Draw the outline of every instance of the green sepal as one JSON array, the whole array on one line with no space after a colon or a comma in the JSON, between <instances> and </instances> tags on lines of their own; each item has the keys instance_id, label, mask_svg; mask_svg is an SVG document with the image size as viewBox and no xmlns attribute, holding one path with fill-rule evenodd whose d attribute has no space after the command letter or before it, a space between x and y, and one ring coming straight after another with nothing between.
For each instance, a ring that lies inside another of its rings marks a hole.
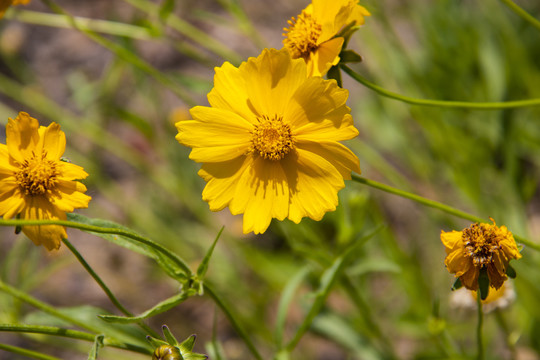
<instances>
[{"instance_id":1,"label":"green sepal","mask_svg":"<svg viewBox=\"0 0 540 360\"><path fill-rule=\"evenodd\" d=\"M15 227L15 233L16 235L20 234L20 233L22 230L22 226L18 225Z\"/></svg>"},{"instance_id":2,"label":"green sepal","mask_svg":"<svg viewBox=\"0 0 540 360\"><path fill-rule=\"evenodd\" d=\"M327 73L327 79L332 79L336 80L338 86L341 87L342 87L342 81L341 72L338 64L337 66L332 66Z\"/></svg>"},{"instance_id":3,"label":"green sepal","mask_svg":"<svg viewBox=\"0 0 540 360\"><path fill-rule=\"evenodd\" d=\"M516 271L515 270L512 266L508 265L506 271L506 275L510 278L515 279L517 275Z\"/></svg>"},{"instance_id":4,"label":"green sepal","mask_svg":"<svg viewBox=\"0 0 540 360\"><path fill-rule=\"evenodd\" d=\"M176 346L174 347L179 347L178 341L176 339L170 330L167 325L163 325L162 328L163 333L169 345Z\"/></svg>"},{"instance_id":5,"label":"green sepal","mask_svg":"<svg viewBox=\"0 0 540 360\"><path fill-rule=\"evenodd\" d=\"M487 297L489 293L489 289L490 285L489 279L486 268L482 268L479 275L478 282L479 287L478 290L481 300L485 300Z\"/></svg>"},{"instance_id":6,"label":"green sepal","mask_svg":"<svg viewBox=\"0 0 540 360\"><path fill-rule=\"evenodd\" d=\"M454 291L459 289L463 286L461 282L460 278L457 278L451 288L452 291Z\"/></svg>"},{"instance_id":7,"label":"green sepal","mask_svg":"<svg viewBox=\"0 0 540 360\"><path fill-rule=\"evenodd\" d=\"M170 345L168 343L160 339L155 338L149 335L147 335L146 338L147 341L155 348L166 345Z\"/></svg>"},{"instance_id":8,"label":"green sepal","mask_svg":"<svg viewBox=\"0 0 540 360\"><path fill-rule=\"evenodd\" d=\"M340 59L340 63L357 63L363 61L362 57L353 50L343 50L339 55Z\"/></svg>"},{"instance_id":9,"label":"green sepal","mask_svg":"<svg viewBox=\"0 0 540 360\"><path fill-rule=\"evenodd\" d=\"M196 337L196 336L197 335L193 334L190 336L182 342L179 346L182 352L191 352L193 349L195 343Z\"/></svg>"}]
</instances>

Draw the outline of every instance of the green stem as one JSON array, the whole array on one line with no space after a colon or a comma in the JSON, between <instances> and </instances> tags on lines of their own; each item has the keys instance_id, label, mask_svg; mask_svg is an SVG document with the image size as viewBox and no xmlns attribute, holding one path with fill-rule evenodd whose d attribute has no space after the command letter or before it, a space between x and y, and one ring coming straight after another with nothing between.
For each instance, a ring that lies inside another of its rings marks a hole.
<instances>
[{"instance_id":1,"label":"green stem","mask_svg":"<svg viewBox=\"0 0 540 360\"><path fill-rule=\"evenodd\" d=\"M80 17L72 17L78 28L87 31L92 31L144 40L152 39L153 37L149 29L142 27L133 25L110 21L95 19ZM6 14L6 18L13 19L23 22L37 25L41 25L62 28L72 28L72 24L64 15L60 15L42 12L38 12L27 10L20 9Z\"/></svg>"},{"instance_id":2,"label":"green stem","mask_svg":"<svg viewBox=\"0 0 540 360\"><path fill-rule=\"evenodd\" d=\"M247 333L240 325L237 321L231 310L225 304L217 295L209 285L205 281L204 286L204 290L214 301L223 312L229 320L231 324L238 334L242 339L254 357L259 360L262 360L263 358L258 351L249 337Z\"/></svg>"},{"instance_id":3,"label":"green stem","mask_svg":"<svg viewBox=\"0 0 540 360\"><path fill-rule=\"evenodd\" d=\"M359 183L399 196L412 200L425 206L431 207L455 216L477 223L489 223L489 221L468 213L462 211L455 208L427 198L405 191L371 180L362 177L352 173L352 180ZM540 245L520 236L514 235L516 241L540 252Z\"/></svg>"},{"instance_id":4,"label":"green stem","mask_svg":"<svg viewBox=\"0 0 540 360\"><path fill-rule=\"evenodd\" d=\"M32 333L71 338L85 341L94 342L96 335L76 330L56 327L36 325L24 325L20 324L16 325L10 324L0 324L0 332L9 332ZM107 346L130 351L137 352L143 354L151 354L151 350L147 348L121 342L112 338L105 337L104 341L104 345Z\"/></svg>"},{"instance_id":5,"label":"green stem","mask_svg":"<svg viewBox=\"0 0 540 360\"><path fill-rule=\"evenodd\" d=\"M89 331L93 332L97 334L100 333L100 330L91 326L84 322L73 318L60 312L53 307L15 288L14 288L0 280L0 291L3 291L22 301L27 303L37 308L58 318L66 321Z\"/></svg>"},{"instance_id":6,"label":"green stem","mask_svg":"<svg viewBox=\"0 0 540 360\"><path fill-rule=\"evenodd\" d=\"M0 226L21 226L44 225L60 225L89 232L102 233L124 236L145 244L159 251L168 257L174 262L187 274L192 274L192 272L188 265L179 257L161 245L147 238L127 230L115 228L106 228L64 220L10 220L2 219L0 222Z\"/></svg>"},{"instance_id":7,"label":"green stem","mask_svg":"<svg viewBox=\"0 0 540 360\"><path fill-rule=\"evenodd\" d=\"M506 6L516 14L526 21L528 22L539 30L540 30L540 21L521 8L511 0L501 0Z\"/></svg>"},{"instance_id":8,"label":"green stem","mask_svg":"<svg viewBox=\"0 0 540 360\"><path fill-rule=\"evenodd\" d=\"M31 358L43 360L62 360L59 358L40 353L35 351L29 350L15 346L0 343L0 349L3 350L16 354Z\"/></svg>"},{"instance_id":9,"label":"green stem","mask_svg":"<svg viewBox=\"0 0 540 360\"><path fill-rule=\"evenodd\" d=\"M484 348L482 331L483 325L483 315L482 302L481 297L479 292L477 292L477 303L478 313L477 334L477 345L478 349L477 358L479 360L484 360Z\"/></svg>"},{"instance_id":10,"label":"green stem","mask_svg":"<svg viewBox=\"0 0 540 360\"><path fill-rule=\"evenodd\" d=\"M92 277L102 289L113 304L115 306L125 315L129 317L133 317L133 314L126 309L117 299L111 291L103 281L97 274L90 266L82 256L70 242L66 239L62 239L63 242L69 249L85 269ZM159 335L148 326L141 321L137 323L140 327L150 335L154 337L159 337Z\"/></svg>"},{"instance_id":11,"label":"green stem","mask_svg":"<svg viewBox=\"0 0 540 360\"><path fill-rule=\"evenodd\" d=\"M532 99L502 102L477 102L455 101L436 100L415 98L402 95L389 91L369 81L345 65L340 65L341 68L350 76L355 80L383 96L396 100L415 105L449 108L474 109L479 110L493 110L522 107L535 106L540 106L540 99Z\"/></svg>"}]
</instances>

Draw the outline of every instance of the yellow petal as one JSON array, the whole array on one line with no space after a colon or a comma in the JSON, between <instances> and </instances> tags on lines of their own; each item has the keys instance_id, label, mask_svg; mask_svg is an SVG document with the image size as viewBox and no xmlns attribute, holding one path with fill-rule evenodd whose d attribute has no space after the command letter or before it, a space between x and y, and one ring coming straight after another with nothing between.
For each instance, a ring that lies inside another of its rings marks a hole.
<instances>
[{"instance_id":1,"label":"yellow petal","mask_svg":"<svg viewBox=\"0 0 540 360\"><path fill-rule=\"evenodd\" d=\"M221 67L215 67L214 86L208 96L208 101L212 107L230 111L235 113L247 121L255 123L258 114L254 114L254 109L249 106L250 104L246 90L246 86L244 78L239 69L226 61Z\"/></svg>"},{"instance_id":2,"label":"yellow petal","mask_svg":"<svg viewBox=\"0 0 540 360\"><path fill-rule=\"evenodd\" d=\"M296 141L340 141L352 139L358 135L358 131L354 126L352 116L347 113L351 110L346 106L342 106L329 114L325 115L326 119L319 121L307 123L299 128L295 129L293 134L295 137Z\"/></svg>"},{"instance_id":3,"label":"yellow petal","mask_svg":"<svg viewBox=\"0 0 540 360\"><path fill-rule=\"evenodd\" d=\"M243 192L248 194L243 220L243 232L248 233L252 231L256 234L264 233L268 227L273 217L281 221L288 215L289 193L287 179L282 167L280 161L266 160L258 156L251 165L243 174L239 180L236 193Z\"/></svg>"},{"instance_id":4,"label":"yellow petal","mask_svg":"<svg viewBox=\"0 0 540 360\"><path fill-rule=\"evenodd\" d=\"M60 129L60 125L53 122L45 129L43 137L43 148L46 152L47 158L54 161L59 159L64 153L66 145L66 140L65 133Z\"/></svg>"},{"instance_id":5,"label":"yellow petal","mask_svg":"<svg viewBox=\"0 0 540 360\"><path fill-rule=\"evenodd\" d=\"M289 219L296 223L300 222L302 218L307 216L315 220L320 220L326 212L335 210L338 203L337 192L344 187L344 182L342 177L336 168L326 160L318 155L302 149L296 149L296 152L290 154L281 161L287 177L290 191Z\"/></svg>"},{"instance_id":6,"label":"yellow petal","mask_svg":"<svg viewBox=\"0 0 540 360\"><path fill-rule=\"evenodd\" d=\"M462 238L463 234L461 231L457 231L453 230L454 231L448 232L441 231L441 233L440 237L443 244L446 248L446 250L447 254L463 247Z\"/></svg>"},{"instance_id":7,"label":"yellow petal","mask_svg":"<svg viewBox=\"0 0 540 360\"><path fill-rule=\"evenodd\" d=\"M56 165L59 171L58 179L67 181L80 179L84 179L89 175L82 167L75 164L70 163L62 161L58 161Z\"/></svg>"},{"instance_id":8,"label":"yellow petal","mask_svg":"<svg viewBox=\"0 0 540 360\"><path fill-rule=\"evenodd\" d=\"M345 115L349 113L350 109L345 105L348 97L348 91L340 88L334 80L325 80L319 77L310 77L296 90L290 102L284 115L284 119L295 128L294 132L298 135L301 131L300 128L313 122L320 122L326 119L331 120L337 128L341 127L341 121L353 122L349 119L344 119Z\"/></svg>"},{"instance_id":9,"label":"yellow petal","mask_svg":"<svg viewBox=\"0 0 540 360\"><path fill-rule=\"evenodd\" d=\"M49 250L58 249L60 246L62 238L67 238L67 234L63 226L53 225L42 225L38 226L24 226L22 229L23 233L37 245L44 245ZM39 197L33 197L31 201L21 214L21 219L32 220L66 220L66 214L55 209L45 198Z\"/></svg>"},{"instance_id":10,"label":"yellow petal","mask_svg":"<svg viewBox=\"0 0 540 360\"><path fill-rule=\"evenodd\" d=\"M351 180L351 170L360 173L359 160L357 156L349 149L340 143L328 141L313 142L305 141L299 142L295 145L299 148L316 154L328 161L333 166L338 170L343 178L347 180Z\"/></svg>"},{"instance_id":11,"label":"yellow petal","mask_svg":"<svg viewBox=\"0 0 540 360\"><path fill-rule=\"evenodd\" d=\"M47 198L52 205L64 212L72 212L76 208L87 208L91 197L82 193L87 190L84 185L75 181L61 181L56 186L54 190L47 193Z\"/></svg>"},{"instance_id":12,"label":"yellow petal","mask_svg":"<svg viewBox=\"0 0 540 360\"><path fill-rule=\"evenodd\" d=\"M472 261L467 257L465 257L462 250L458 249L449 253L445 259L445 264L449 272L455 274L456 277L458 277L469 271L470 268L473 267Z\"/></svg>"},{"instance_id":13,"label":"yellow petal","mask_svg":"<svg viewBox=\"0 0 540 360\"><path fill-rule=\"evenodd\" d=\"M252 157L241 157L230 161L215 163L207 163L202 166L198 174L207 182L202 194L202 199L208 203L211 211L219 211L225 208L232 200L238 184L238 179L252 162Z\"/></svg>"},{"instance_id":14,"label":"yellow petal","mask_svg":"<svg viewBox=\"0 0 540 360\"><path fill-rule=\"evenodd\" d=\"M0 195L0 214L6 219L12 218L21 212L26 205L25 198L20 192L19 188L17 187L10 190L12 191L5 192Z\"/></svg>"},{"instance_id":15,"label":"yellow petal","mask_svg":"<svg viewBox=\"0 0 540 360\"><path fill-rule=\"evenodd\" d=\"M9 118L6 127L6 141L9 153L14 159L20 163L23 163L25 159L32 157L34 152L36 154L41 154L41 148L37 149L39 142L39 133L38 135L39 124L37 120L29 116L27 113L21 112L15 120Z\"/></svg>"},{"instance_id":16,"label":"yellow petal","mask_svg":"<svg viewBox=\"0 0 540 360\"><path fill-rule=\"evenodd\" d=\"M328 71L331 67L338 64L340 59L339 55L341 51L344 40L344 37L337 37L324 42L319 45L316 50L311 53L308 62L313 63L310 66L310 73L307 74L310 76L324 76Z\"/></svg>"},{"instance_id":17,"label":"yellow petal","mask_svg":"<svg viewBox=\"0 0 540 360\"><path fill-rule=\"evenodd\" d=\"M290 99L296 90L307 79L307 72L306 65L303 59L292 59L287 49L278 50L272 49L266 49L256 58L250 58L247 62L242 64L239 68L244 78L248 97L248 106L253 107L255 113L260 117L264 115L268 116L283 115Z\"/></svg>"},{"instance_id":18,"label":"yellow petal","mask_svg":"<svg viewBox=\"0 0 540 360\"><path fill-rule=\"evenodd\" d=\"M10 176L17 172L19 168L15 166L9 154L7 145L3 144L0 144L0 175Z\"/></svg>"},{"instance_id":19,"label":"yellow petal","mask_svg":"<svg viewBox=\"0 0 540 360\"><path fill-rule=\"evenodd\" d=\"M461 276L460 277L461 282L464 287L470 290L477 290L478 288L478 281L479 271L476 267L472 266L471 266L470 270Z\"/></svg>"}]
</instances>

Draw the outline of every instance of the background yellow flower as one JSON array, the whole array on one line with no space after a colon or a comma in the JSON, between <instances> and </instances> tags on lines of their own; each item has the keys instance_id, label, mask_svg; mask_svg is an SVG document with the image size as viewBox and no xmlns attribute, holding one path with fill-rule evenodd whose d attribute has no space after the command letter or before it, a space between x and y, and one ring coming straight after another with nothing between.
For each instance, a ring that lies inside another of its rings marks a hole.
<instances>
[{"instance_id":1,"label":"background yellow flower","mask_svg":"<svg viewBox=\"0 0 540 360\"><path fill-rule=\"evenodd\" d=\"M348 24L360 25L364 24L364 16L371 15L365 8L359 5L357 0L337 0L333 1L321 0L314 0L296 17L288 21L290 28L284 28L284 45L294 58L303 58L308 66L308 72L310 76L323 76L332 66L337 64L340 59L339 55L342 49L344 38L335 36Z\"/></svg>"},{"instance_id":2,"label":"background yellow flower","mask_svg":"<svg viewBox=\"0 0 540 360\"><path fill-rule=\"evenodd\" d=\"M48 127L40 126L37 120L31 117L27 113L21 112L14 121L10 118L6 127L6 145L0 143L0 215L7 219L17 216L26 220L39 220L43 219L66 220L66 212L71 212L76 208L86 208L91 198L84 194L86 187L81 183L72 180L86 178L88 175L81 167L61 160L66 144L65 134L57 123L51 123ZM23 226L22 231L37 245L43 244L48 250L58 249L62 238L68 238L63 226L48 225L46 226Z\"/></svg>"},{"instance_id":3,"label":"background yellow flower","mask_svg":"<svg viewBox=\"0 0 540 360\"><path fill-rule=\"evenodd\" d=\"M0 18L2 18L6 10L12 5L28 4L31 1L29 0L0 0Z\"/></svg>"},{"instance_id":4,"label":"background yellow flower","mask_svg":"<svg viewBox=\"0 0 540 360\"><path fill-rule=\"evenodd\" d=\"M468 290L478 290L478 279L481 269L486 269L489 278L490 286L499 289L507 278L506 271L510 260L522 258L519 252L512 233L504 226L499 227L494 223L492 224L482 223L478 224L474 224L462 231L441 232L441 240L444 244L447 255L445 260L445 264L449 272L454 274Z\"/></svg>"},{"instance_id":5,"label":"background yellow flower","mask_svg":"<svg viewBox=\"0 0 540 360\"><path fill-rule=\"evenodd\" d=\"M345 186L343 179L350 179L351 171L360 172L358 158L338 141L354 138L358 134L346 103L348 91L338 87L335 81L325 80L319 77L308 77L305 61L299 59L294 61L286 50L265 50L258 58L251 58L236 68L228 62L216 70L213 88L208 97L211 107L196 106L190 110L193 120L178 121L176 125L179 132L176 138L180 143L193 148L189 158L204 164L198 174L208 183L203 192L203 199L208 202L212 211L218 211L228 206L232 214L244 214L242 231L260 233L267 229L272 218L282 220L286 217L297 223L306 216L319 221L326 212L334 210L338 204L337 191Z\"/></svg>"}]
</instances>

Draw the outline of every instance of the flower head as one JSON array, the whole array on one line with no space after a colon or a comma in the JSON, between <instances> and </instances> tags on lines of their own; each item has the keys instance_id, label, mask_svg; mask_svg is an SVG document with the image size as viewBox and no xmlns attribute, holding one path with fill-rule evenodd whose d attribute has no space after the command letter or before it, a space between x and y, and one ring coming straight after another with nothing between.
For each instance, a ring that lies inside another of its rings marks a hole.
<instances>
[{"instance_id":1,"label":"flower head","mask_svg":"<svg viewBox=\"0 0 540 360\"><path fill-rule=\"evenodd\" d=\"M312 3L305 8L299 16L288 21L290 28L284 28L284 46L290 51L292 58L303 58L308 65L308 75L313 76L323 76L333 65L337 65L340 59L339 55L342 49L344 38L336 36L346 25L353 24L358 26L364 24L364 16L371 15L366 9L358 4L358 0L312 0Z\"/></svg>"},{"instance_id":2,"label":"flower head","mask_svg":"<svg viewBox=\"0 0 540 360\"><path fill-rule=\"evenodd\" d=\"M211 107L196 106L189 111L194 120L185 120L175 123L179 132L176 138L179 142L192 148L190 159L203 163L199 174L207 183L202 195L212 211L219 211L228 206L232 214L244 214L243 223L244 232L264 233L273 217L281 220L288 218L296 223L306 216L319 221L327 211L335 210L338 202L337 191L344 187L344 179L350 179L351 171L360 172L358 158L347 148L337 141L352 139L358 134L346 103L348 91L338 87L334 80L325 80L320 77L308 77L306 65L302 59L293 60L286 50L265 49L259 57L249 59L237 68L227 62L216 70L213 90L207 95Z\"/></svg>"},{"instance_id":3,"label":"flower head","mask_svg":"<svg viewBox=\"0 0 540 360\"><path fill-rule=\"evenodd\" d=\"M0 18L2 18L6 10L12 5L18 5L22 4L24 5L29 3L31 1L29 0L0 0Z\"/></svg>"},{"instance_id":4,"label":"flower head","mask_svg":"<svg viewBox=\"0 0 540 360\"><path fill-rule=\"evenodd\" d=\"M6 144L0 144L0 213L6 220L18 215L21 219L30 220L66 220L66 212L71 212L76 208L86 208L91 198L84 194L86 187L81 183L72 180L85 178L89 175L79 166L61 160L65 148L66 142L64 134L57 123L51 123L48 127L40 126L37 120L31 117L27 113L21 112L14 121L10 118L6 127ZM67 238L65 227L56 225L44 225L42 226L23 226L22 231L37 245L43 244L48 250L58 249L62 238Z\"/></svg>"},{"instance_id":5,"label":"flower head","mask_svg":"<svg viewBox=\"0 0 540 360\"><path fill-rule=\"evenodd\" d=\"M477 290L480 271L486 271L489 279L490 286L498 290L507 278L506 272L510 260L522 258L512 234L505 226L497 227L492 218L493 224L481 223L476 223L461 231L441 232L441 240L444 244L447 256L445 260L445 264L449 272L455 274L455 277L459 278L464 287L470 290Z\"/></svg>"}]
</instances>

